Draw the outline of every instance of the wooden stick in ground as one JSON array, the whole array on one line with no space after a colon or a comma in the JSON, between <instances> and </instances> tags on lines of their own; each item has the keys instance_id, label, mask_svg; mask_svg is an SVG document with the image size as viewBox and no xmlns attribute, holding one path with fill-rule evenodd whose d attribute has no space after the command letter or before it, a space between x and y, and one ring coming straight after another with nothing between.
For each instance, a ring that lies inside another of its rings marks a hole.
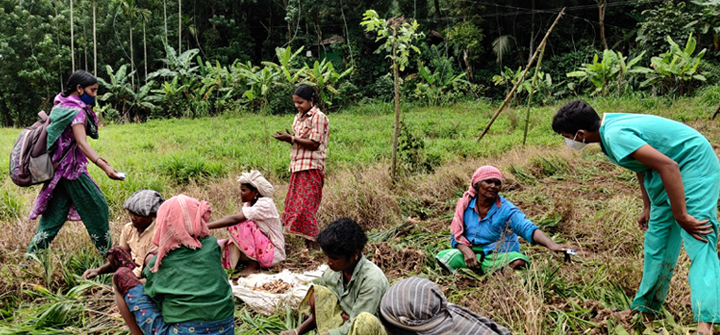
<instances>
[{"instance_id":1,"label":"wooden stick in ground","mask_svg":"<svg viewBox=\"0 0 720 335\"><path fill-rule=\"evenodd\" d=\"M711 114L710 120L714 120L716 116L720 113L720 104L712 115Z\"/></svg>"},{"instance_id":2,"label":"wooden stick in ground","mask_svg":"<svg viewBox=\"0 0 720 335\"><path fill-rule=\"evenodd\" d=\"M527 135L529 127L530 116L531 110L533 103L533 95L537 80L538 75L540 70L545 48L543 44L534 74L531 83L528 101L528 107L526 113L525 124L522 144L525 145L526 143Z\"/></svg>"},{"instance_id":3,"label":"wooden stick in ground","mask_svg":"<svg viewBox=\"0 0 720 335\"><path fill-rule=\"evenodd\" d=\"M537 58L539 53L542 48L543 50L549 36L553 29L556 25L559 20L564 14L565 8L563 8L552 25L546 33L540 45L536 50L532 58L526 67L518 80L512 89L507 95L505 99L493 116L476 141L481 141L485 134L486 134L493 123L508 103L510 99L517 89L522 82L529 69Z\"/></svg>"}]
</instances>

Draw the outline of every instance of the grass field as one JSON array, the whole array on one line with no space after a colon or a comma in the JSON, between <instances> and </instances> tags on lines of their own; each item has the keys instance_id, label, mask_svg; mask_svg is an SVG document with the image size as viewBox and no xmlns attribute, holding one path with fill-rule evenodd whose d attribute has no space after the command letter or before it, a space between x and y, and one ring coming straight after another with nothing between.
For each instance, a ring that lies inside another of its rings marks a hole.
<instances>
[{"instance_id":1,"label":"grass field","mask_svg":"<svg viewBox=\"0 0 720 335\"><path fill-rule=\"evenodd\" d=\"M425 162L426 171L405 173L395 185L388 176L393 117L391 104L365 105L330 114L331 130L324 193L319 215L321 225L341 216L353 217L371 232L383 232L410 217L420 220L409 229L383 238L367 246L366 255L385 270L390 280L421 273L440 284L451 301L466 306L512 329L514 333L535 334L593 333L684 334L693 329L687 278L689 260L682 252L663 313L651 323L638 318L626 319L615 312L627 309L642 276L642 235L634 221L642 206L634 175L609 163L594 145L577 154L564 147L562 138L551 131L550 119L559 105L533 109L527 147L520 146L525 108L513 109L502 114L480 144L474 141L498 105L481 101L444 108L405 108L403 121L413 138L424 140L424 148L413 159ZM154 120L143 124L107 125L101 129L99 141L90 141L97 151L119 170L129 174L126 182L109 181L96 166L90 169L110 203L113 237L119 237L120 226L129 220L120 207L125 198L137 189L152 188L169 197L182 192L213 204L213 219L234 212L240 207L236 175L251 168L260 169L276 186L275 200L281 212L287 186L289 145L272 140L270 133L290 127L293 115L269 116L250 114L229 115L191 120ZM21 333L126 333L111 300L108 275L89 283L76 276L101 261L80 223L67 223L54 243L52 252L27 270L17 265L38 223L25 219L38 188L19 189L7 177L7 152L0 156L0 219L6 232L0 238L0 334ZM522 244L533 261L530 270L482 277L467 272L453 276L439 268L432 255L449 246L449 224L457 197L462 193L474 168L489 163L500 167L507 179L503 195L518 206L555 241L577 247L580 263L562 263L562 258L539 247ZM678 99L643 97L590 99L599 112L651 113L686 122L706 135L714 145L720 142L720 126L707 119L720 100L717 87L706 89L695 97ZM296 321L284 312L270 318L259 317L237 302L238 334L258 334L277 330ZM289 240L287 268L313 267L323 261L319 255L302 254L300 241ZM10 149L19 129L0 129L0 146Z\"/></svg>"}]
</instances>

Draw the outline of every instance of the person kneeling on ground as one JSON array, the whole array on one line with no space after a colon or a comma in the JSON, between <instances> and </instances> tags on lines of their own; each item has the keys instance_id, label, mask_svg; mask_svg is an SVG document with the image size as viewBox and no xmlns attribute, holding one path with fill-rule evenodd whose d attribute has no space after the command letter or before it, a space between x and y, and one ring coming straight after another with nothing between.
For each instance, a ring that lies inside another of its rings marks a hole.
<instances>
[{"instance_id":1,"label":"person kneeling on ground","mask_svg":"<svg viewBox=\"0 0 720 335\"><path fill-rule=\"evenodd\" d=\"M158 248L157 256L148 255L143 273L147 280L143 285L129 268L119 268L113 277L115 292L115 300L122 316L134 335L151 334L188 334L192 333L234 335L234 305L231 288L221 263L220 247L215 237L210 236L206 223L210 216L211 209L208 203L182 195L178 195L166 201L157 212L156 233L152 241Z\"/></svg>"},{"instance_id":2,"label":"person kneeling on ground","mask_svg":"<svg viewBox=\"0 0 720 335\"><path fill-rule=\"evenodd\" d=\"M427 279L417 276L405 279L394 284L383 296L380 309L380 318L389 335L432 335L436 334L457 335L478 335L493 334L508 335L512 334L509 330L484 317L473 312L461 306L449 303L439 286Z\"/></svg>"},{"instance_id":3,"label":"person kneeling on ground","mask_svg":"<svg viewBox=\"0 0 720 335\"><path fill-rule=\"evenodd\" d=\"M144 265L145 257L148 253L158 250L152 242L155 231L155 226L154 222L158 208L164 201L163 197L158 192L151 190L141 190L134 193L124 202L123 207L130 214L131 222L126 224L123 228L120 239L119 245L115 246L109 250L107 256L108 260L103 266L93 269L86 270L83 274L83 278L90 279L102 274L110 273L114 272L121 267L126 267L132 270L137 277L141 277L141 272Z\"/></svg>"},{"instance_id":4,"label":"person kneeling on ground","mask_svg":"<svg viewBox=\"0 0 720 335\"><path fill-rule=\"evenodd\" d=\"M477 169L472 177L470 187L458 201L455 214L451 224L452 240L451 245L453 249L441 251L436 258L445 267L453 273L462 268L479 269L484 274L491 273L507 265L514 269L524 269L530 262L527 256L520 253L519 235L530 242L540 244L555 252L564 252L566 248L552 241L539 228L526 218L525 214L506 199L498 195L502 188L503 176L497 168L487 165Z\"/></svg>"},{"instance_id":5,"label":"person kneeling on ground","mask_svg":"<svg viewBox=\"0 0 720 335\"><path fill-rule=\"evenodd\" d=\"M317 241L326 257L329 267L310 289L299 309L311 312L310 317L296 329L284 331L279 335L300 335L315 329L319 335L385 335L385 331L378 317L378 312L381 299L390 285L381 269L365 258L362 252L368 237L356 222L346 217L333 222L317 236Z\"/></svg>"},{"instance_id":6,"label":"person kneeling on ground","mask_svg":"<svg viewBox=\"0 0 720 335\"><path fill-rule=\"evenodd\" d=\"M684 124L652 115L606 113L602 120L594 109L585 101L577 100L566 104L557 111L552 123L553 130L564 137L567 145L574 150L579 150L589 143L599 143L603 153L614 163L636 173L642 196L644 208L638 220L640 230L645 230L643 271L640 286L630 308L644 313L659 314L665 299L681 248L684 247L691 261L688 278L691 291L691 303L695 321L699 322L696 334L713 334L712 324L720 323L720 263L717 252L718 232L717 205L720 188L720 164L712 146L704 136L694 129Z\"/></svg>"},{"instance_id":7,"label":"person kneeling on ground","mask_svg":"<svg viewBox=\"0 0 720 335\"><path fill-rule=\"evenodd\" d=\"M214 229L227 227L231 239L218 241L223 248L223 266L227 269L235 269L240 261L248 266L240 272L240 276L246 276L250 274L259 272L261 267L268 268L285 260L285 243L282 231L282 224L275 204L272 198L275 189L263 176L259 171L253 170L248 173L243 173L239 179L242 200L244 204L240 213L227 216L208 224L208 229Z\"/></svg>"}]
</instances>

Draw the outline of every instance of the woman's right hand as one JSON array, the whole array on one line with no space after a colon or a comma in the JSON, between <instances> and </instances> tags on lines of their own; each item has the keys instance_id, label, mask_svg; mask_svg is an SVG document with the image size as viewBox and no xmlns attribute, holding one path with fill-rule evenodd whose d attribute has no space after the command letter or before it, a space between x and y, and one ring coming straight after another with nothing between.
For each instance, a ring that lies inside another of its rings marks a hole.
<instances>
[{"instance_id":1,"label":"woman's right hand","mask_svg":"<svg viewBox=\"0 0 720 335\"><path fill-rule=\"evenodd\" d=\"M85 271L82 276L85 279L91 279L98 276L99 274L99 273L98 269L89 269Z\"/></svg>"},{"instance_id":2,"label":"woman's right hand","mask_svg":"<svg viewBox=\"0 0 720 335\"><path fill-rule=\"evenodd\" d=\"M645 207L642 212L640 216L638 217L637 221L639 225L639 230L644 231L648 229L649 220L650 214L650 208L646 207Z\"/></svg>"},{"instance_id":3,"label":"woman's right hand","mask_svg":"<svg viewBox=\"0 0 720 335\"><path fill-rule=\"evenodd\" d=\"M117 174L119 171L113 168L113 167L106 163L105 167L103 169L106 174L110 179L121 181L125 179L119 177Z\"/></svg>"},{"instance_id":4,"label":"woman's right hand","mask_svg":"<svg viewBox=\"0 0 720 335\"><path fill-rule=\"evenodd\" d=\"M475 269L478 267L478 263L477 258L474 252L469 246L462 244L458 244L457 247L462 253L464 257L464 260L468 269Z\"/></svg>"}]
</instances>

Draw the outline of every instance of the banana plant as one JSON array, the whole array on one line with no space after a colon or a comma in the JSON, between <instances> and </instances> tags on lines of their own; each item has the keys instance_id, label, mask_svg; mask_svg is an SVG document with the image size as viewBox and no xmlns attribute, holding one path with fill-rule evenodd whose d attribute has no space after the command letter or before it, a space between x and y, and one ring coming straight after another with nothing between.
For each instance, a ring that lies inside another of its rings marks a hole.
<instances>
[{"instance_id":1,"label":"banana plant","mask_svg":"<svg viewBox=\"0 0 720 335\"><path fill-rule=\"evenodd\" d=\"M705 48L694 56L697 42L691 33L687 41L684 50L668 36L665 38L670 45L669 51L652 58L651 70L648 69L648 79L641 84L641 88L652 85L665 93L669 93L679 91L679 95L686 95L693 89L693 82L698 81L704 82L708 79L700 73L698 68L706 52Z\"/></svg>"},{"instance_id":2,"label":"banana plant","mask_svg":"<svg viewBox=\"0 0 720 335\"><path fill-rule=\"evenodd\" d=\"M110 65L106 65L106 71L110 80L109 82L100 77L97 78L100 85L109 91L99 97L99 101L109 102L111 108L118 112L125 119L131 106L130 100L135 94L129 81L135 73L135 71L127 72L127 64L123 64L115 73Z\"/></svg>"},{"instance_id":3,"label":"banana plant","mask_svg":"<svg viewBox=\"0 0 720 335\"><path fill-rule=\"evenodd\" d=\"M647 69L636 65L644 57L644 52L627 62L626 61L628 57L622 55L622 53L607 49L604 50L602 60L600 60L598 54L594 55L592 63L583 63L581 67L577 70L566 74L567 77L580 78L580 81L589 80L595 88L591 95L599 94L606 95L613 89L620 93L624 92L627 83L626 76L630 73L644 73Z\"/></svg>"},{"instance_id":4,"label":"banana plant","mask_svg":"<svg viewBox=\"0 0 720 335\"><path fill-rule=\"evenodd\" d=\"M427 68L422 61L418 61L418 74L409 76L408 79L419 77L423 79L431 88L436 88L443 92L452 88L454 84L461 83L465 83L469 84L469 82L463 79L467 75L466 71L455 76L451 68L450 71L444 71L443 68L439 67L432 71L428 66Z\"/></svg>"},{"instance_id":5,"label":"banana plant","mask_svg":"<svg viewBox=\"0 0 720 335\"><path fill-rule=\"evenodd\" d=\"M299 69L292 69L291 64L296 57L303 51L304 47L301 46L298 50L293 53L291 47L283 48L277 48L275 49L279 64L267 61L262 62L262 64L272 69L285 79L287 83L293 86L300 82L300 78L304 75L308 67L306 65Z\"/></svg>"},{"instance_id":6,"label":"banana plant","mask_svg":"<svg viewBox=\"0 0 720 335\"><path fill-rule=\"evenodd\" d=\"M332 105L332 99L334 95L338 95L339 93L334 86L342 78L350 74L355 68L351 67L341 73L336 72L332 63L326 59L323 59L322 62L315 61L312 68L305 71L305 79L310 82L310 84L316 87L319 93L321 100L321 102L327 105Z\"/></svg>"}]
</instances>

